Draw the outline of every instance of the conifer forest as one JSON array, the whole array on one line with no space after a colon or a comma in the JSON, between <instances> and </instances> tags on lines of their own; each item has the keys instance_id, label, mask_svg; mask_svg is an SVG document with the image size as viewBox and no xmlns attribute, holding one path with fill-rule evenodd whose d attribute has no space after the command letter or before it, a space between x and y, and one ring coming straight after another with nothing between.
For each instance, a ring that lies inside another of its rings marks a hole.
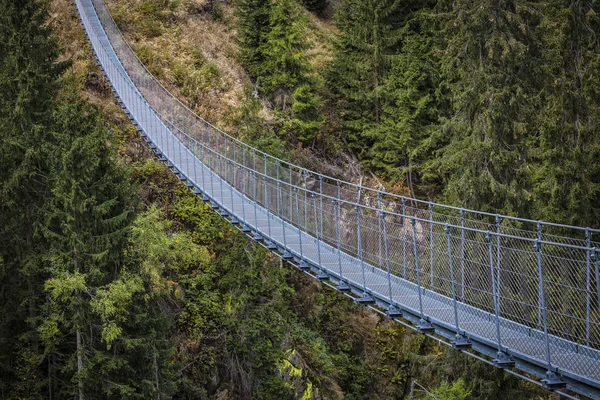
<instances>
[{"instance_id":1,"label":"conifer forest","mask_svg":"<svg viewBox=\"0 0 600 400\"><path fill-rule=\"evenodd\" d=\"M95 58L72 0L0 0L0 399L159 399L271 400L380 399L560 399L560 395L455 350L363 306L296 269L232 226L158 161L115 98ZM166 88L201 117L235 137L271 155L336 178L394 194L493 213L600 229L600 0L105 0L114 20L138 57Z\"/></svg>"}]
</instances>

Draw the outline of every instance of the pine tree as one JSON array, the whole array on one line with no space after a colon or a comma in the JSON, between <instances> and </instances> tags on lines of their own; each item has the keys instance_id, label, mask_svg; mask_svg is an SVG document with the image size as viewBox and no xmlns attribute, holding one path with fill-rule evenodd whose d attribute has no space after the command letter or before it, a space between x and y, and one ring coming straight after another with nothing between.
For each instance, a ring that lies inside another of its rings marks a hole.
<instances>
[{"instance_id":1,"label":"pine tree","mask_svg":"<svg viewBox=\"0 0 600 400\"><path fill-rule=\"evenodd\" d=\"M56 43L47 24L48 12L46 2L35 0L0 0L0 108L0 256L4 261L4 267L0 272L0 301L3 305L0 317L0 385L5 393L26 396L35 393L40 384L37 367L39 358L34 327L40 304L40 294L43 278L39 256L45 249L44 244L37 235L37 226L49 195L47 176L49 171L47 145L51 140L51 113L58 87L58 78L67 65L57 62L58 54Z\"/></svg>"},{"instance_id":2,"label":"pine tree","mask_svg":"<svg viewBox=\"0 0 600 400\"><path fill-rule=\"evenodd\" d=\"M526 161L525 137L534 130L531 124L537 103L540 44L535 30L540 18L526 0L486 0L475 3L468 1L449 2L442 10L447 18L444 23L445 29L442 33L447 39L446 48L442 62L442 72L450 90L451 118L446 119L439 131L448 136L449 142L440 152L441 157L434 162L434 168L442 175L444 188L443 200L455 205L494 212L526 214L528 205L525 192L526 182L523 169Z\"/></svg>"},{"instance_id":3,"label":"pine tree","mask_svg":"<svg viewBox=\"0 0 600 400\"><path fill-rule=\"evenodd\" d=\"M321 103L316 93L316 79L306 53L308 46L305 36L306 22L297 3L293 0L275 0L273 6L270 22L270 29L264 49L265 59L262 73L258 80L260 89L273 99L276 105L283 113L282 129L285 135L293 137L306 144L312 143L323 123L323 119L319 112Z\"/></svg>"},{"instance_id":4,"label":"pine tree","mask_svg":"<svg viewBox=\"0 0 600 400\"><path fill-rule=\"evenodd\" d=\"M98 113L71 90L67 89L55 113L55 145L51 151L52 163L49 182L52 193L41 232L50 245L45 260L49 278L44 285L47 295L39 330L48 362L49 390L59 397L98 398L115 397L146 398L169 393L173 390L169 368L170 343L166 338L169 325L157 303L161 295L160 290L155 288L161 278L160 271L141 268L136 259L129 261L125 257L133 214L132 187L123 168L116 161L114 150L110 147L111 137Z\"/></svg>"},{"instance_id":5,"label":"pine tree","mask_svg":"<svg viewBox=\"0 0 600 400\"><path fill-rule=\"evenodd\" d=\"M390 60L398 53L403 17L402 1L396 0L372 1L344 0L338 7L335 19L341 34L335 43L335 56L326 74L329 86L332 92L332 101L339 110L344 139L352 149L356 151L360 157L367 157L368 150L373 144L372 136L369 132L380 124L382 115L382 96L385 91L384 84L389 75L391 67Z\"/></svg>"},{"instance_id":6,"label":"pine tree","mask_svg":"<svg viewBox=\"0 0 600 400\"><path fill-rule=\"evenodd\" d=\"M263 63L265 59L264 49L267 42L267 36L270 30L270 16L272 4L272 0L236 0L237 30L237 35L241 61L252 78L258 78L263 71Z\"/></svg>"},{"instance_id":7,"label":"pine tree","mask_svg":"<svg viewBox=\"0 0 600 400\"><path fill-rule=\"evenodd\" d=\"M597 81L600 70L600 42L597 36L600 26L597 5L592 1L565 1L549 2L540 7L544 17L540 29L543 35L545 46L543 57L544 91L536 121L539 133L532 137L528 145L531 156L531 163L535 166L531 167L533 218L546 219L571 224L599 226L596 222L600 216L600 164L597 160L600 155L600 111L598 107L600 96Z\"/></svg>"},{"instance_id":8,"label":"pine tree","mask_svg":"<svg viewBox=\"0 0 600 400\"><path fill-rule=\"evenodd\" d=\"M441 144L432 141L440 119L446 112L442 78L439 71L440 65L439 50L441 41L436 35L436 24L433 15L434 1L416 1L411 5L405 4L403 15L404 25L397 31L401 36L401 45L396 56L391 61L391 69L388 77L383 84L385 90L382 94L382 115L380 124L367 131L373 144L366 155L366 163L394 183L402 181L410 188L412 195L433 197L436 190L435 182L429 182L425 171L427 163L432 156L431 152Z\"/></svg>"}]
</instances>

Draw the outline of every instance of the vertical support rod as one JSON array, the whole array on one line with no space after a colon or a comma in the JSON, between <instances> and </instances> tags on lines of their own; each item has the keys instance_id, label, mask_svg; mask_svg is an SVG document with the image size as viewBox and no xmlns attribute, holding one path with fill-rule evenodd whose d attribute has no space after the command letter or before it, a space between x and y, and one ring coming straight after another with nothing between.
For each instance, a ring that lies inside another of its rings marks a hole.
<instances>
[{"instance_id":1,"label":"vertical support rod","mask_svg":"<svg viewBox=\"0 0 600 400\"><path fill-rule=\"evenodd\" d=\"M424 318L422 298L421 273L420 273L418 252L417 243L417 236L415 227L416 223L416 219L411 217L411 222L413 234L413 244L415 264L415 269L417 281L418 288L419 310L422 319Z\"/></svg>"},{"instance_id":2,"label":"vertical support rod","mask_svg":"<svg viewBox=\"0 0 600 400\"><path fill-rule=\"evenodd\" d=\"M245 203L246 191L246 177L247 173L246 168L246 152L245 147L242 147L242 166L240 166L240 174L242 182L241 184L242 192L242 216L243 222L245 226L245 230L247 227L247 222L245 213L245 209L246 201Z\"/></svg>"},{"instance_id":3,"label":"vertical support rod","mask_svg":"<svg viewBox=\"0 0 600 400\"><path fill-rule=\"evenodd\" d=\"M304 230L305 228L308 232L308 225L307 206L307 190L308 192L307 183L307 175L306 171L303 171L302 178L303 178L304 206Z\"/></svg>"},{"instance_id":4,"label":"vertical support rod","mask_svg":"<svg viewBox=\"0 0 600 400\"><path fill-rule=\"evenodd\" d=\"M292 168L289 164L288 166L289 170L289 221L291 223L293 223L293 209L294 211L293 204L293 183L292 185L293 177L293 173Z\"/></svg>"},{"instance_id":5,"label":"vertical support rod","mask_svg":"<svg viewBox=\"0 0 600 400\"><path fill-rule=\"evenodd\" d=\"M497 291L498 303L499 311L501 312L501 262L501 224L503 219L500 215L496 215L495 219L496 221L496 229L497 233L496 242L496 265L495 263L497 277L496 280Z\"/></svg>"},{"instance_id":6,"label":"vertical support rod","mask_svg":"<svg viewBox=\"0 0 600 400\"><path fill-rule=\"evenodd\" d=\"M362 275L363 281L363 291L365 294L367 293L365 267L363 251L362 246L361 223L361 209L358 205L356 209L357 215L357 238L358 254L361 266Z\"/></svg>"},{"instance_id":7,"label":"vertical support rod","mask_svg":"<svg viewBox=\"0 0 600 400\"><path fill-rule=\"evenodd\" d=\"M501 337L499 321L499 308L497 295L496 290L496 277L494 265L493 247L492 240L490 232L486 232L486 242L488 243L489 255L490 270L492 287L493 303L494 303L495 319L496 331L498 348L498 352L502 354L501 341Z\"/></svg>"},{"instance_id":8,"label":"vertical support rod","mask_svg":"<svg viewBox=\"0 0 600 400\"><path fill-rule=\"evenodd\" d=\"M265 172L263 176L264 196L264 204L267 211L268 236L268 242L270 243L272 242L271 227L271 212L269 202L269 194L268 185L267 178L268 180L267 167L267 157L264 153L263 158L264 170Z\"/></svg>"},{"instance_id":9,"label":"vertical support rod","mask_svg":"<svg viewBox=\"0 0 600 400\"><path fill-rule=\"evenodd\" d=\"M207 148L209 156L209 163L208 168L209 166L210 182L210 189L211 197L215 198L214 197L214 189L213 185L214 175L212 164L214 154L213 151L211 144L211 135L209 130L208 143L208 148Z\"/></svg>"},{"instance_id":10,"label":"vertical support rod","mask_svg":"<svg viewBox=\"0 0 600 400\"><path fill-rule=\"evenodd\" d=\"M453 301L454 315L456 330L458 334L460 331L458 315L456 294L455 283L454 269L451 238L451 229L449 225L447 225L443 228L447 236L447 243L449 262L450 275L452 295Z\"/></svg>"},{"instance_id":11,"label":"vertical support rod","mask_svg":"<svg viewBox=\"0 0 600 400\"><path fill-rule=\"evenodd\" d=\"M378 240L378 250L379 266L381 269L384 265L383 252L382 227L381 224L381 220L378 220L378 228L377 232ZM377 193L378 215L383 210L382 203L382 194L379 190Z\"/></svg>"},{"instance_id":12,"label":"vertical support rod","mask_svg":"<svg viewBox=\"0 0 600 400\"><path fill-rule=\"evenodd\" d=\"M406 226L408 221L406 213L406 198L402 196L402 216L403 228L402 226L403 232L403 278L407 280L407 247L406 249L407 243L407 233Z\"/></svg>"},{"instance_id":13,"label":"vertical support rod","mask_svg":"<svg viewBox=\"0 0 600 400\"><path fill-rule=\"evenodd\" d=\"M319 206L320 219L319 219L321 238L323 235L323 176L319 174L319 186L320 186L319 191L320 197L319 195L320 208Z\"/></svg>"},{"instance_id":14,"label":"vertical support rod","mask_svg":"<svg viewBox=\"0 0 600 400\"><path fill-rule=\"evenodd\" d=\"M465 210L461 208L460 212L461 224L461 301L465 302L465 228Z\"/></svg>"},{"instance_id":15,"label":"vertical support rod","mask_svg":"<svg viewBox=\"0 0 600 400\"><path fill-rule=\"evenodd\" d=\"M285 221L282 215L281 220L282 222L283 236L284 254L287 253L287 245L285 227ZM278 196L279 206L283 207L282 189L281 182L278 180L277 184L278 188L278 192L279 198Z\"/></svg>"},{"instance_id":16,"label":"vertical support rod","mask_svg":"<svg viewBox=\"0 0 600 400\"><path fill-rule=\"evenodd\" d=\"M253 169L249 172L252 174L253 184L253 198L254 206L255 228L255 234L254 238L259 241L260 236L259 231L257 215L257 201L258 203L257 194L256 171L256 150L254 150L253 153Z\"/></svg>"},{"instance_id":17,"label":"vertical support rod","mask_svg":"<svg viewBox=\"0 0 600 400\"><path fill-rule=\"evenodd\" d=\"M430 236L429 244L430 244L429 248L430 252L430 289L433 289L434 285L434 279L435 275L434 270L434 262L433 251L434 247L433 242L433 205L431 202L429 205L429 217L430 229L430 233L429 238Z\"/></svg>"},{"instance_id":18,"label":"vertical support rod","mask_svg":"<svg viewBox=\"0 0 600 400\"><path fill-rule=\"evenodd\" d=\"M541 287L538 283L538 327L541 327L543 322L542 317L542 294L540 290L542 288ZM537 225L537 238L540 242L541 241L543 237L543 225L541 221L539 221Z\"/></svg>"},{"instance_id":19,"label":"vertical support rod","mask_svg":"<svg viewBox=\"0 0 600 400\"><path fill-rule=\"evenodd\" d=\"M314 214L315 222L315 226L317 242L317 245L318 263L320 269L322 267L321 260L321 242L319 225L319 221L317 217L316 195L315 193L312 193L313 205Z\"/></svg>"},{"instance_id":20,"label":"vertical support rod","mask_svg":"<svg viewBox=\"0 0 600 400\"><path fill-rule=\"evenodd\" d=\"M231 181L229 184L230 186L231 208L230 212L230 216L231 222L235 224L238 222L235 216L234 203L234 186L236 182L236 170L235 165L232 164L230 160L228 160L228 164L230 169ZM235 146L234 149L235 151Z\"/></svg>"},{"instance_id":21,"label":"vertical support rod","mask_svg":"<svg viewBox=\"0 0 600 400\"><path fill-rule=\"evenodd\" d=\"M341 238L340 227L339 222L336 225L336 241L338 260L338 267L339 271L340 285L342 285L343 274L342 271L341 248ZM334 209L334 220L339 221L340 217L340 206L339 201L334 199L332 201Z\"/></svg>"},{"instance_id":22,"label":"vertical support rod","mask_svg":"<svg viewBox=\"0 0 600 400\"><path fill-rule=\"evenodd\" d=\"M267 211L267 229L268 241L270 242L272 241L271 228L271 213L269 209L270 206L269 203L267 176L263 175L264 198L264 204L265 208Z\"/></svg>"},{"instance_id":23,"label":"vertical support rod","mask_svg":"<svg viewBox=\"0 0 600 400\"><path fill-rule=\"evenodd\" d=\"M300 228L301 224L299 211L298 190L299 189L295 188L295 196L296 208L298 223L298 234L300 250L300 257L303 262L303 254L302 235L302 231Z\"/></svg>"},{"instance_id":24,"label":"vertical support rod","mask_svg":"<svg viewBox=\"0 0 600 400\"><path fill-rule=\"evenodd\" d=\"M386 216L383 210L378 211L378 215L381 222L383 229L384 247L387 273L388 283L388 287L390 307L394 307L393 301L393 297L391 281L391 272L389 254L387 235L387 231Z\"/></svg>"},{"instance_id":25,"label":"vertical support rod","mask_svg":"<svg viewBox=\"0 0 600 400\"><path fill-rule=\"evenodd\" d=\"M542 315L543 324L545 341L546 353L546 359L548 366L549 371L552 369L551 360L549 338L547 322L547 311L545 303L545 297L543 276L542 259L542 246L538 239L535 241L534 247L536 251L537 255L538 282L539 286L540 300L540 304Z\"/></svg>"},{"instance_id":26,"label":"vertical support rod","mask_svg":"<svg viewBox=\"0 0 600 400\"><path fill-rule=\"evenodd\" d=\"M586 255L586 346L589 346L590 338L590 320L591 298L591 233L589 228L586 228L585 234L586 236L586 248L587 246Z\"/></svg>"},{"instance_id":27,"label":"vertical support rod","mask_svg":"<svg viewBox=\"0 0 600 400\"><path fill-rule=\"evenodd\" d=\"M246 206L245 198L246 186L245 171L243 167L244 166L238 166L238 176L241 176L241 185L242 194L241 198L242 202L242 217L243 229L246 229L247 223L245 212L245 204Z\"/></svg>"}]
</instances>

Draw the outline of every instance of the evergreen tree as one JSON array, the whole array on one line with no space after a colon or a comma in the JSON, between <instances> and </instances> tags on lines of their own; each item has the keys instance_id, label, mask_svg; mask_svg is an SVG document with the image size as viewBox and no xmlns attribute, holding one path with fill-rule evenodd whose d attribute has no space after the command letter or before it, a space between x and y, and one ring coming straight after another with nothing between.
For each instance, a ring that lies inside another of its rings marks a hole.
<instances>
[{"instance_id":1,"label":"evergreen tree","mask_svg":"<svg viewBox=\"0 0 600 400\"><path fill-rule=\"evenodd\" d=\"M415 1L413 5L404 7L404 24L398 31L402 38L398 53L392 60L389 75L383 84L385 90L382 94L382 112L381 123L368 131L373 144L366 156L368 165L393 182L403 181L410 188L412 196L425 195L432 197L435 193L437 183L428 181L426 171L427 162L432 158L431 152L441 145L433 140L439 121L446 111L439 56L440 40L435 34L436 26L433 16L434 1Z\"/></svg>"},{"instance_id":2,"label":"evergreen tree","mask_svg":"<svg viewBox=\"0 0 600 400\"><path fill-rule=\"evenodd\" d=\"M263 63L265 59L264 49L267 42L267 36L270 30L270 16L272 4L272 0L236 0L237 31L237 35L241 61L252 78L258 78L261 74L263 70Z\"/></svg>"},{"instance_id":3,"label":"evergreen tree","mask_svg":"<svg viewBox=\"0 0 600 400\"><path fill-rule=\"evenodd\" d=\"M170 360L169 324L157 303L164 294L160 287L161 271L158 267L148 268L139 260L125 258L133 213L132 188L125 171L117 162L111 145L111 138L98 113L68 87L55 112L55 144L49 154L52 160L49 177L51 194L40 234L50 243L44 258L49 278L44 285L47 296L38 328L47 360L48 392L57 397L100 398L144 398L167 396L174 390Z\"/></svg>"},{"instance_id":4,"label":"evergreen tree","mask_svg":"<svg viewBox=\"0 0 600 400\"><path fill-rule=\"evenodd\" d=\"M388 77L391 69L391 59L397 54L401 37L400 28L404 21L402 2L398 0L370 1L351 0L343 0L338 7L336 15L336 24L341 33L336 42L334 59L327 71L327 80L332 92L332 100L340 115L344 139L352 149L356 151L360 157L368 157L368 150L373 144L374 135L369 132L381 123L383 105L381 100L385 89L384 83Z\"/></svg>"},{"instance_id":5,"label":"evergreen tree","mask_svg":"<svg viewBox=\"0 0 600 400\"><path fill-rule=\"evenodd\" d=\"M273 6L270 22L270 29L264 51L265 57L262 73L258 80L260 89L273 99L278 108L283 112L283 121L282 126L284 133L306 144L311 143L324 122L319 112L321 103L316 93L316 84L313 71L306 54L308 44L305 38L306 21L302 15L299 5L293 0L275 0Z\"/></svg>"},{"instance_id":6,"label":"evergreen tree","mask_svg":"<svg viewBox=\"0 0 600 400\"><path fill-rule=\"evenodd\" d=\"M596 1L569 1L565 0L545 3L541 10L544 16L540 29L544 38L543 71L545 84L540 108L536 120L537 132L528 144L533 165L530 169L532 185L533 218L551 220L571 224L599 226L597 222L600 217L600 164L597 160L600 155L600 108L600 92L597 82L600 70L600 43L597 33L600 29L600 22Z\"/></svg>"},{"instance_id":7,"label":"evergreen tree","mask_svg":"<svg viewBox=\"0 0 600 400\"><path fill-rule=\"evenodd\" d=\"M51 296L48 300L49 316L42 326L46 342L52 351L57 345L55 328L60 331L64 340L69 340L70 350L61 349L60 354L73 356L73 360L67 359L68 368L75 364L78 398L84 398L84 374L86 346L92 339L87 337L93 326L91 317L90 302L95 296L95 289L108 283L119 276L128 225L132 215L130 188L123 170L116 166L112 151L107 145L109 138L98 116L73 93L69 93L56 110L54 131L56 143L50 156L53 161L50 172L50 189L52 194L42 231L43 236L50 244L46 257L50 279L45 285Z\"/></svg>"},{"instance_id":8,"label":"evergreen tree","mask_svg":"<svg viewBox=\"0 0 600 400\"><path fill-rule=\"evenodd\" d=\"M0 0L0 108L0 256L4 261L4 267L0 272L0 301L3 305L0 317L0 387L7 393L25 396L35 393L40 384L37 368L39 352L36 348L35 318L38 314L43 277L39 257L45 248L37 235L37 225L49 196L47 177L49 171L47 145L51 140L51 113L58 86L57 80L67 64L57 62L58 53L55 41L47 24L48 12L46 3L38 0Z\"/></svg>"},{"instance_id":9,"label":"evergreen tree","mask_svg":"<svg viewBox=\"0 0 600 400\"><path fill-rule=\"evenodd\" d=\"M434 166L443 178L443 197L445 201L460 206L495 212L526 214L528 206L525 193L526 182L523 169L526 161L525 140L528 133L533 131L531 124L537 103L540 45L535 29L540 19L527 0L486 0L475 3L468 1L454 1L441 8L445 17L443 34L447 39L446 50L442 60L442 72L449 87L452 117L445 120L438 132L448 136L449 142L441 151L439 159L434 161Z\"/></svg>"}]
</instances>

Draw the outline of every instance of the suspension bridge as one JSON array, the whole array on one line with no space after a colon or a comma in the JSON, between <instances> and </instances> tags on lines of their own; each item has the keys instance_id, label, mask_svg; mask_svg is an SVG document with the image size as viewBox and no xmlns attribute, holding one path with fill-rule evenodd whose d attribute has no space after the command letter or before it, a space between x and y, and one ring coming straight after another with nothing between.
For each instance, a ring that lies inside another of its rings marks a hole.
<instances>
[{"instance_id":1,"label":"suspension bridge","mask_svg":"<svg viewBox=\"0 0 600 400\"><path fill-rule=\"evenodd\" d=\"M600 240L600 230L518 218L453 207L395 195L332 178L273 157L234 138L199 117L162 86L137 57L120 32L103 0L75 0L81 21L102 71L122 107L155 154L196 194L252 238L309 274L353 298L356 303L368 305L394 319L459 350L572 398L579 395L600 399Z\"/></svg>"}]
</instances>

